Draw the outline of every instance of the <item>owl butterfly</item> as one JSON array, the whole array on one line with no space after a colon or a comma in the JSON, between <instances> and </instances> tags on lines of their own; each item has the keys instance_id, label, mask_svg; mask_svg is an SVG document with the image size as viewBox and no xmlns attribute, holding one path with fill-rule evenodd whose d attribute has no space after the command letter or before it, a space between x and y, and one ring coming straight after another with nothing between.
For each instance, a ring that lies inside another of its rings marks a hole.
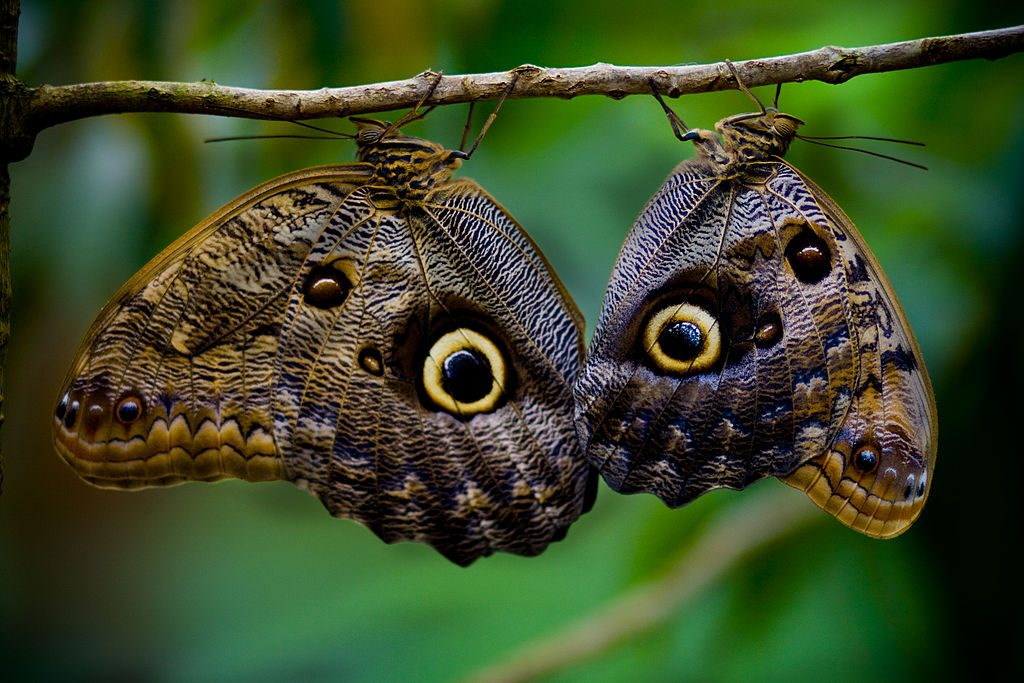
<instances>
[{"instance_id":1,"label":"owl butterfly","mask_svg":"<svg viewBox=\"0 0 1024 683\"><path fill-rule=\"evenodd\" d=\"M315 167L290 173L256 187L215 212L153 259L109 301L85 337L61 390L53 424L57 451L87 481L102 487L133 488L235 477L249 481L288 480L316 494L332 515L357 519L386 542L421 541L461 566L499 550L533 556L564 536L568 527L591 504L596 483L582 457L571 419L571 389L583 355L581 314L535 243L495 199L472 180L449 178L469 154L400 133L400 127L421 115L416 108L395 124L355 118L358 163Z\"/></svg>"},{"instance_id":2,"label":"owl butterfly","mask_svg":"<svg viewBox=\"0 0 1024 683\"><path fill-rule=\"evenodd\" d=\"M929 491L936 454L937 421L932 389L919 349L893 290L854 224L824 191L782 158L802 121L759 103L736 76L739 85L761 109L719 120L715 130L689 130L662 101L678 138L695 143L697 158L681 162L642 210L625 241L611 275L587 360L575 387L577 430L587 457L615 491L654 493L671 507L681 506L713 488L740 489L770 475L806 492L812 501L852 528L874 537L896 537L918 517Z\"/></svg>"}]
</instances>

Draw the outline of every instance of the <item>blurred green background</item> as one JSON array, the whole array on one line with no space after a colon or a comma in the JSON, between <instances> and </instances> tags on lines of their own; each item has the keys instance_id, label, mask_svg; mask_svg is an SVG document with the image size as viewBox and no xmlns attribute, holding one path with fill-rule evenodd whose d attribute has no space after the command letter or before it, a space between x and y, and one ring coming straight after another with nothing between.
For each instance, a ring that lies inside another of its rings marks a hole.
<instances>
[{"instance_id":1,"label":"blurred green background","mask_svg":"<svg viewBox=\"0 0 1024 683\"><path fill-rule=\"evenodd\" d=\"M83 120L43 132L30 158L12 166L14 317L2 435L7 477L0 501L0 672L34 680L457 680L592 613L632 587L661 575L712 516L755 498L804 496L772 479L742 493L718 491L681 510L667 510L652 496L618 496L602 486L596 508L538 559L495 555L463 570L418 544L386 546L358 524L331 518L314 498L286 483L255 485L234 482L122 494L90 488L59 461L50 444L50 418L58 384L84 331L108 296L157 251L212 210L259 182L297 168L353 158L351 142L267 141L206 145L205 137L289 131L283 124L165 115L123 115ZM930 166L926 172L862 155L796 143L788 158L825 188L856 222L890 277L916 332L935 385L940 414L939 468L929 503L918 525L894 542L864 539L823 514L726 574L654 630L558 674L552 680L899 680L1021 677L1020 507L1013 492L1019 468L1023 318L1018 278L1024 243L1024 55L859 77L841 87L812 83L783 87L782 109L807 120L807 135L881 135L925 141L927 148L881 149ZM699 63L801 52L828 44L859 46L1024 23L1024 9L966 0L823 2L551 2L483 0L338 2L29 1L22 4L19 73L30 84L141 78L302 89L408 78L427 68L453 73L499 71L527 62L547 66ZM651 98L569 100L511 100L462 174L477 179L525 225L550 258L589 320L595 321L605 283L622 238L639 209L690 147L677 142ZM673 105L690 126L706 127L751 105L737 92L683 97ZM465 106L440 109L408 131L455 147L465 119Z\"/></svg>"}]
</instances>

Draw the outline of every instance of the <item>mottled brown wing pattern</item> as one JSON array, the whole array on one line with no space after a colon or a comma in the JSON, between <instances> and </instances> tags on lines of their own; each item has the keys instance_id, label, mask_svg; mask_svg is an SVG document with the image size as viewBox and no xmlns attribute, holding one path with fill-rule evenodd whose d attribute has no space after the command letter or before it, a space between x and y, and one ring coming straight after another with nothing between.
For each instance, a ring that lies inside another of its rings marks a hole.
<instances>
[{"instance_id":1,"label":"mottled brown wing pattern","mask_svg":"<svg viewBox=\"0 0 1024 683\"><path fill-rule=\"evenodd\" d=\"M208 219L155 259L112 300L87 336L66 382L54 423L58 451L86 479L101 486L136 487L235 477L251 480L288 479L316 494L332 514L361 521L387 542L413 540L427 543L462 565L498 550L533 556L559 538L592 501L593 483L580 453L571 421L571 388L582 358L582 317L536 246L500 205L471 180L448 180L461 157L429 142L401 135L385 124L360 120L360 163L300 171L256 188Z\"/></svg>"},{"instance_id":2,"label":"mottled brown wing pattern","mask_svg":"<svg viewBox=\"0 0 1024 683\"><path fill-rule=\"evenodd\" d=\"M98 485L127 488L236 477L252 481L282 478L284 466L273 435L271 404L277 340L287 299L283 299L318 232L347 194L371 176L354 165L306 171L262 185L220 210L154 259L114 296L89 331L65 381L55 422L56 448L84 479ZM332 187L316 184L317 177L334 182Z\"/></svg>"},{"instance_id":3,"label":"mottled brown wing pattern","mask_svg":"<svg viewBox=\"0 0 1024 683\"><path fill-rule=\"evenodd\" d=\"M712 131L690 130L684 138L696 142L698 158L682 162L644 208L626 239L613 270L586 362L575 387L577 430L588 459L617 492L653 492L671 506L680 506L714 487L741 488L770 475L805 490L813 501L850 526L873 536L892 537L909 526L923 507L935 458L935 409L930 384L915 341L889 284L853 224L826 195L781 158L801 122L787 115L768 111L726 118Z\"/></svg>"},{"instance_id":4,"label":"mottled brown wing pattern","mask_svg":"<svg viewBox=\"0 0 1024 683\"><path fill-rule=\"evenodd\" d=\"M381 213L359 226L366 242L387 244L387 248L356 248L351 270L359 274L349 304L339 310L339 318L323 322L320 312L293 296L280 357L288 360L278 381L276 433L284 450L314 454L289 463L289 477L316 493L332 513L359 519L386 540L417 539L438 546L441 538L454 544L446 555L480 555L490 542L528 555L540 551L579 514L587 473L569 422L572 401L567 392L579 366L582 348L571 303L524 232L474 182L462 180L440 188L403 214ZM498 408L463 420L432 405L421 375L427 349L445 334L464 329L492 338L509 365ZM339 383L337 378L348 364L377 357L381 372L368 372L356 382ZM337 249L326 248L320 261L338 258ZM328 344L315 357L301 350ZM331 334L333 330L360 330L358 335ZM328 227L325 242L335 243Z\"/></svg>"},{"instance_id":5,"label":"mottled brown wing pattern","mask_svg":"<svg viewBox=\"0 0 1024 683\"><path fill-rule=\"evenodd\" d=\"M888 280L853 223L829 196L795 168L787 167L797 180L802 182L838 229L833 233L850 290L849 306L858 335L857 376L849 409L829 449L781 479L788 484L806 491L814 502L852 528L872 536L887 538L901 534L920 514L930 489L937 451L937 418L933 391L916 339Z\"/></svg>"},{"instance_id":6,"label":"mottled brown wing pattern","mask_svg":"<svg viewBox=\"0 0 1024 683\"><path fill-rule=\"evenodd\" d=\"M782 239L765 198L757 191L713 176L696 160L679 166L636 222L620 253L576 395L583 415L595 417L580 422L591 459L614 489L630 492L652 490L673 506L685 504L704 491L721 486L740 488L760 478L786 473L803 459L819 454L828 443L830 422L842 417L850 388L836 379L851 368L850 325L837 303L845 293L839 271L816 285L813 299L784 274ZM693 302L714 315L725 347L706 371L680 376L650 363L644 342L644 326L657 311ZM758 345L754 335L775 315L784 316L783 326L789 333L773 345ZM830 386L830 391L810 391L817 384Z\"/></svg>"}]
</instances>

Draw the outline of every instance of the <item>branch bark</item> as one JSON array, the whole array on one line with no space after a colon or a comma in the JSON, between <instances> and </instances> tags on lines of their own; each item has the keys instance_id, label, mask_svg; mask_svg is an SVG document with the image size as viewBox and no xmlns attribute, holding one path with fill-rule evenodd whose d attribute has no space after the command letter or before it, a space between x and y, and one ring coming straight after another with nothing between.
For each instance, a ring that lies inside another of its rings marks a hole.
<instances>
[{"instance_id":1,"label":"branch bark","mask_svg":"<svg viewBox=\"0 0 1024 683\"><path fill-rule=\"evenodd\" d=\"M26 128L37 131L56 124L94 115L135 112L174 112L289 120L350 116L413 107L425 93L435 74L427 71L411 79L358 86L301 91L283 90L260 90L223 86L210 82L187 83L147 81L98 82L63 86L42 86L33 91L26 112ZM605 95L617 100L629 95L649 94L648 79L654 79L662 92L674 97L678 95L736 88L725 63L666 67L631 67L599 63L591 66L571 68L543 68L526 64L510 71L443 76L428 104L449 104L499 99L514 71L520 77L510 98L573 97L584 95ZM904 69L975 58L996 59L1024 50L1024 26L855 48L828 46L809 52L734 63L747 86L818 80L836 85L858 75Z\"/></svg>"}]
</instances>

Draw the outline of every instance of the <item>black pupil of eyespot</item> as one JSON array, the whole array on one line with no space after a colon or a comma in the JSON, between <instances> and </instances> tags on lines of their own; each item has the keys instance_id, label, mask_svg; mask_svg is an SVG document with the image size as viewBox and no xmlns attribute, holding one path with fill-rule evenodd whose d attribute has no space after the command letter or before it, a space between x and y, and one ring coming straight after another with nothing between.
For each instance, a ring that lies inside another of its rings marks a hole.
<instances>
[{"instance_id":1,"label":"black pupil of eyespot","mask_svg":"<svg viewBox=\"0 0 1024 683\"><path fill-rule=\"evenodd\" d=\"M854 463L857 468L865 472L868 472L874 469L877 464L877 456L871 449L862 449L855 454L854 459Z\"/></svg>"},{"instance_id":2,"label":"black pupil of eyespot","mask_svg":"<svg viewBox=\"0 0 1024 683\"><path fill-rule=\"evenodd\" d=\"M926 487L924 481L922 481L918 484L917 491L917 496L919 497L924 495Z\"/></svg>"},{"instance_id":3,"label":"black pupil of eyespot","mask_svg":"<svg viewBox=\"0 0 1024 683\"><path fill-rule=\"evenodd\" d=\"M304 299L306 303L321 309L327 309L335 307L343 303L348 296L352 285L342 272L329 265L321 265L313 268L306 280L304 291Z\"/></svg>"},{"instance_id":4,"label":"black pupil of eyespot","mask_svg":"<svg viewBox=\"0 0 1024 683\"><path fill-rule=\"evenodd\" d=\"M470 403L480 400L489 394L492 388L493 382L491 367L486 357L478 351L470 349L461 349L448 355L442 363L442 384L444 389L453 399L462 403Z\"/></svg>"},{"instance_id":5,"label":"black pupil of eyespot","mask_svg":"<svg viewBox=\"0 0 1024 683\"><path fill-rule=\"evenodd\" d=\"M56 410L56 416L59 420L63 418L68 408L69 398L68 394L65 394L62 398Z\"/></svg>"},{"instance_id":6,"label":"black pupil of eyespot","mask_svg":"<svg viewBox=\"0 0 1024 683\"><path fill-rule=\"evenodd\" d=\"M70 429L75 424L79 408L79 404L76 400L70 403L70 404L64 416L63 422L66 427Z\"/></svg>"},{"instance_id":7,"label":"black pupil of eyespot","mask_svg":"<svg viewBox=\"0 0 1024 683\"><path fill-rule=\"evenodd\" d=\"M659 335L658 342L663 352L668 356L676 360L689 360L698 356L703 345L704 333L698 324L688 321L675 321L665 326Z\"/></svg>"},{"instance_id":8,"label":"black pupil of eyespot","mask_svg":"<svg viewBox=\"0 0 1024 683\"><path fill-rule=\"evenodd\" d=\"M141 408L137 401L126 399L119 404L117 411L117 415L120 421L125 423L132 422L138 418L141 412Z\"/></svg>"}]
</instances>

